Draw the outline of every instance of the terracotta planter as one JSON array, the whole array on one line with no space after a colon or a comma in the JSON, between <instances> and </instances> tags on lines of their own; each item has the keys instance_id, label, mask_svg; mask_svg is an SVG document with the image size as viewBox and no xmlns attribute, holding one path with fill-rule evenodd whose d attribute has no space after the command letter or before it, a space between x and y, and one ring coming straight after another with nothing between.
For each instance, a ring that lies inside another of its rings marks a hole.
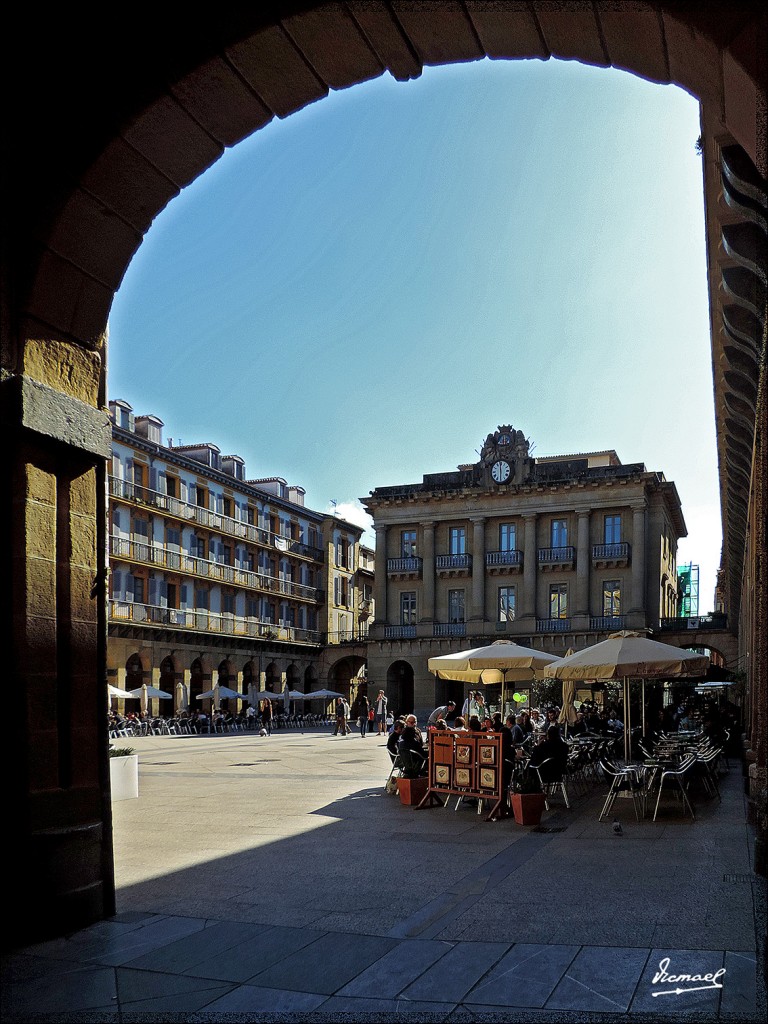
<instances>
[{"instance_id":1,"label":"terracotta planter","mask_svg":"<svg viewBox=\"0 0 768 1024\"><path fill-rule=\"evenodd\" d=\"M426 794L428 787L428 781L427 777L411 779L399 777L397 781L398 790L401 802L405 805L415 805L419 804Z\"/></svg>"},{"instance_id":2,"label":"terracotta planter","mask_svg":"<svg viewBox=\"0 0 768 1024\"><path fill-rule=\"evenodd\" d=\"M511 798L512 808L515 820L519 824L529 826L539 826L545 806L545 797L543 793L512 793Z\"/></svg>"}]
</instances>

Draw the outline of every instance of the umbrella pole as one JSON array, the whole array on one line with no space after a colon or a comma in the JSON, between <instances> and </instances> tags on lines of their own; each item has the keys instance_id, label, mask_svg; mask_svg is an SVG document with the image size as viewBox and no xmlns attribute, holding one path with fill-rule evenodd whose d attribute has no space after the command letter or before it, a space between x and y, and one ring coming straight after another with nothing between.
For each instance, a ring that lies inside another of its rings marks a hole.
<instances>
[{"instance_id":1,"label":"umbrella pole","mask_svg":"<svg viewBox=\"0 0 768 1024\"><path fill-rule=\"evenodd\" d=\"M631 713L629 697L629 679L625 675L624 680L624 697L625 719L624 739L625 755L625 765L631 762Z\"/></svg>"},{"instance_id":2,"label":"umbrella pole","mask_svg":"<svg viewBox=\"0 0 768 1024\"><path fill-rule=\"evenodd\" d=\"M642 733L643 741L646 735L646 718L645 695L645 678L642 679L641 708L641 715Z\"/></svg>"}]
</instances>

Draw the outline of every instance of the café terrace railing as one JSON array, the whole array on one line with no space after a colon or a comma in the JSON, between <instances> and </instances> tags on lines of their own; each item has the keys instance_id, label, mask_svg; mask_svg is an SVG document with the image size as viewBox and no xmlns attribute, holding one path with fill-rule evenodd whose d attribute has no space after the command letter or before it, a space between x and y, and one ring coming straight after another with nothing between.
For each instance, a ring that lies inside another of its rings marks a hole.
<instances>
[{"instance_id":1,"label":"caf\u00e9 terrace railing","mask_svg":"<svg viewBox=\"0 0 768 1024\"><path fill-rule=\"evenodd\" d=\"M110 496L128 501L137 502L158 509L184 521L193 522L205 528L268 547L274 548L279 551L320 561L324 561L324 553L321 549L246 522L238 520L137 484L111 476L109 480Z\"/></svg>"},{"instance_id":2,"label":"caf\u00e9 terrace railing","mask_svg":"<svg viewBox=\"0 0 768 1024\"><path fill-rule=\"evenodd\" d=\"M154 545L149 542L117 537L113 535L110 539L110 554L116 558L160 567L170 571L183 573L219 582L316 603L322 600L324 591L250 570L200 558L175 549Z\"/></svg>"},{"instance_id":3,"label":"caf\u00e9 terrace railing","mask_svg":"<svg viewBox=\"0 0 768 1024\"><path fill-rule=\"evenodd\" d=\"M251 617L243 617L230 613L216 613L203 609L178 609L110 599L109 604L109 622L170 627L199 632L206 632L236 636L254 637L258 639L319 645L321 641L321 631L265 622Z\"/></svg>"}]
</instances>

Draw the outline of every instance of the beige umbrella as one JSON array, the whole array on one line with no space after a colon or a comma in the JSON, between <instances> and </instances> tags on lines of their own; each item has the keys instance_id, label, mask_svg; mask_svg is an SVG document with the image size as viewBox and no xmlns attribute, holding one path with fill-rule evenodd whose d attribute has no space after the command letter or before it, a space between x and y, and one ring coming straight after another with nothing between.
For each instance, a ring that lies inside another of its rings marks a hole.
<instances>
[{"instance_id":1,"label":"beige umbrella","mask_svg":"<svg viewBox=\"0 0 768 1024\"><path fill-rule=\"evenodd\" d=\"M575 686L573 680L564 678L562 686L562 704L557 723L564 724L565 728L565 735L568 736L568 726L573 725L576 721L576 711L574 705Z\"/></svg>"},{"instance_id":2,"label":"beige umbrella","mask_svg":"<svg viewBox=\"0 0 768 1024\"><path fill-rule=\"evenodd\" d=\"M576 680L604 680L622 679L626 720L624 730L625 760L630 760L631 744L631 723L629 693L629 679L662 679L702 675L708 668L711 659L707 656L658 642L631 631L622 631L610 635L606 640L559 660L545 668L544 673L546 677Z\"/></svg>"},{"instance_id":3,"label":"beige umbrella","mask_svg":"<svg viewBox=\"0 0 768 1024\"><path fill-rule=\"evenodd\" d=\"M428 659L428 669L439 679L449 679L485 685L501 684L502 689L501 700L504 708L505 683L529 681L544 674L545 667L560 660L555 656L516 644L509 640L498 640L487 646L435 657Z\"/></svg>"}]
</instances>

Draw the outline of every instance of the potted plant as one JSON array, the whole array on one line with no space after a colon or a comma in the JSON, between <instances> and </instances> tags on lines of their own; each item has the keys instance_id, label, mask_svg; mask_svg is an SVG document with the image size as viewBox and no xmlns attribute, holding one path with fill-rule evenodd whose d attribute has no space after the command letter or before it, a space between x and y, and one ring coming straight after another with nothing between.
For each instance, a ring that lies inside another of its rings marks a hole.
<instances>
[{"instance_id":1,"label":"potted plant","mask_svg":"<svg viewBox=\"0 0 768 1024\"><path fill-rule=\"evenodd\" d=\"M138 798L138 755L133 753L133 748L127 747L115 747L111 744L109 749L110 767L110 785L112 801L116 801L134 798Z\"/></svg>"},{"instance_id":2,"label":"potted plant","mask_svg":"<svg viewBox=\"0 0 768 1024\"><path fill-rule=\"evenodd\" d=\"M539 826L545 806L545 795L543 791L537 773L527 768L516 777L513 784L511 798L512 808L515 820L519 824L529 826Z\"/></svg>"},{"instance_id":3,"label":"potted plant","mask_svg":"<svg viewBox=\"0 0 768 1024\"><path fill-rule=\"evenodd\" d=\"M418 805L426 794L428 787L428 779L424 768L417 758L409 756L410 752L406 750L400 753L403 764L401 776L397 778L397 787L401 802L405 805Z\"/></svg>"}]
</instances>

